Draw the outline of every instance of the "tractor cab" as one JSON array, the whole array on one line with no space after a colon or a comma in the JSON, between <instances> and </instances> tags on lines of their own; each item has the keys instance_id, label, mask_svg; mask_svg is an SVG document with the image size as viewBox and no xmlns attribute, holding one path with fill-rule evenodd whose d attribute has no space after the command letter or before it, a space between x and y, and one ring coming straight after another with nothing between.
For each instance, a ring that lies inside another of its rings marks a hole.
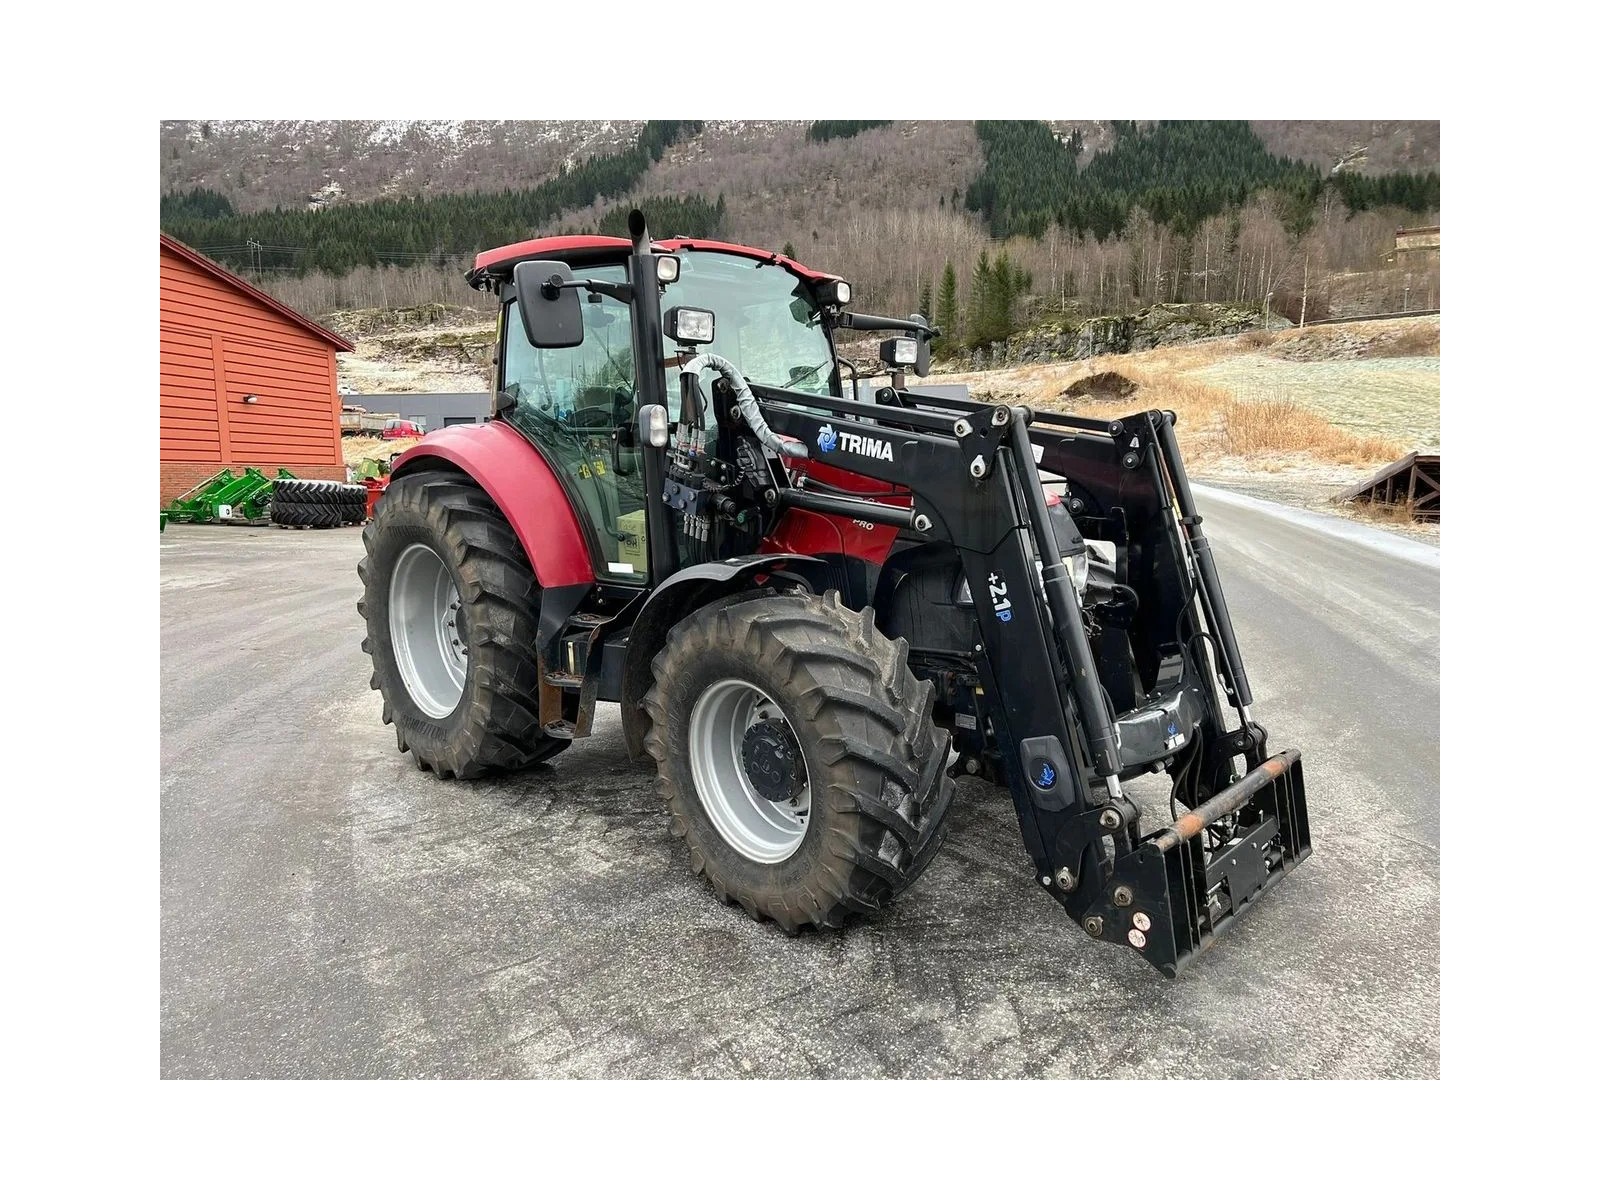
<instances>
[{"instance_id":1,"label":"tractor cab","mask_svg":"<svg viewBox=\"0 0 1600 1200\"><path fill-rule=\"evenodd\" d=\"M773 253L725 244L676 239L654 244L674 277L660 284L663 325L651 335L635 328L635 305L629 302L629 243L620 238L544 238L484 254L470 279L478 287L495 290L501 301L495 387L497 414L535 444L557 472L586 524L597 580L642 586L649 578L646 488L636 419L641 400L640 345L649 343L644 390L666 407L669 424L678 424L682 400L681 367L692 358L711 353L733 363L750 381L826 398L842 395L839 368L831 336L831 318L848 285ZM564 300L570 329L553 344L536 345L517 307L517 266L551 261L585 284ZM706 403L699 417L706 439L716 442L723 403ZM722 399L725 392L713 368L698 371L701 394ZM682 329L674 323L679 313L693 314Z\"/></svg>"}]
</instances>

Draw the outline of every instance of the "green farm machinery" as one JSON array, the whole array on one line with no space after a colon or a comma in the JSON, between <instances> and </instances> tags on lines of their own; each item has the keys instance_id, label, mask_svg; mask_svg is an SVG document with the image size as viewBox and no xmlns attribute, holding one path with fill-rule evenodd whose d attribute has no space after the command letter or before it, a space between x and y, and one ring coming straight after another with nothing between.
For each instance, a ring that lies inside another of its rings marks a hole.
<instances>
[{"instance_id":1,"label":"green farm machinery","mask_svg":"<svg viewBox=\"0 0 1600 1200\"><path fill-rule=\"evenodd\" d=\"M273 493L274 479L294 479L290 472L280 468L275 477L269 477L256 468L245 468L240 476L225 468L175 499L168 507L161 510L161 528L169 521L181 523L261 523L267 520Z\"/></svg>"}]
</instances>

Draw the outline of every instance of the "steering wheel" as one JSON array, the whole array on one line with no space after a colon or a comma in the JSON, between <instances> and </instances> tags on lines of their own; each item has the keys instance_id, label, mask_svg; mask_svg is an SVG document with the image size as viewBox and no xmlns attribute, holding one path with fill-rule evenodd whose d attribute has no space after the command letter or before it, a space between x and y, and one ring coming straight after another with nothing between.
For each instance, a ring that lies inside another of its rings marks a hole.
<instances>
[{"instance_id":1,"label":"steering wheel","mask_svg":"<svg viewBox=\"0 0 1600 1200\"><path fill-rule=\"evenodd\" d=\"M588 406L573 410L567 423L574 431L581 430L588 432L609 431L615 424L615 414L611 408L604 406Z\"/></svg>"}]
</instances>

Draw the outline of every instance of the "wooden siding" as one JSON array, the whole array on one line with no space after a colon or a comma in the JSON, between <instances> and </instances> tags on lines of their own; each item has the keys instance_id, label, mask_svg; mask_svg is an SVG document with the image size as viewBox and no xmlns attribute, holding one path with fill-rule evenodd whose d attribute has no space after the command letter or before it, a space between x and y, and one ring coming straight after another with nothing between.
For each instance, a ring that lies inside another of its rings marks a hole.
<instances>
[{"instance_id":1,"label":"wooden siding","mask_svg":"<svg viewBox=\"0 0 1600 1200\"><path fill-rule=\"evenodd\" d=\"M335 465L342 463L333 347L261 302L163 248L160 261L161 363L160 451L162 461L250 465L264 462ZM258 397L254 403L244 403L246 394Z\"/></svg>"},{"instance_id":2,"label":"wooden siding","mask_svg":"<svg viewBox=\"0 0 1600 1200\"><path fill-rule=\"evenodd\" d=\"M219 422L211 338L207 333L171 326L164 322L160 326L160 456L162 461L221 462Z\"/></svg>"}]
</instances>

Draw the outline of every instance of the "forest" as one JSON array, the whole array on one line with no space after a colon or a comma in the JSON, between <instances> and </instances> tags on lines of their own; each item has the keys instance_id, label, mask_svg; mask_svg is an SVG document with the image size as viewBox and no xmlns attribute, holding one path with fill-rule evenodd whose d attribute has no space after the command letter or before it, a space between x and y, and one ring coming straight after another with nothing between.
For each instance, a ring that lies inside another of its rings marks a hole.
<instances>
[{"instance_id":1,"label":"forest","mask_svg":"<svg viewBox=\"0 0 1600 1200\"><path fill-rule=\"evenodd\" d=\"M701 122L649 122L535 187L240 212L219 190L190 187L162 196L162 229L248 275L305 312L426 302L475 303L460 274L476 250L542 234L588 231L622 235L630 207L641 204L658 236L716 237L774 248L852 280L864 311L931 313L946 330L944 349L988 344L1035 320L1131 311L1153 303L1212 301L1271 308L1292 319L1438 305L1437 265L1417 273L1383 265L1397 226L1437 223L1439 175L1433 170L1364 174L1341 163L1325 172L1288 154L1272 154L1246 122L1099 123L1091 156L1078 129L1035 122L919 123L911 136L885 137L884 122L829 122L700 133ZM690 154L665 153L689 142Z\"/></svg>"},{"instance_id":2,"label":"forest","mask_svg":"<svg viewBox=\"0 0 1600 1200\"><path fill-rule=\"evenodd\" d=\"M985 154L984 170L966 192L965 207L979 215L998 238L1018 234L1038 238L1053 224L1078 234L1090 233L1100 240L1122 234L1135 207L1182 237L1191 234L1204 219L1243 206L1251 195L1268 188L1282 199L1286 219L1299 233L1309 226L1323 190L1331 187L1351 212L1388 204L1419 212L1438 209L1439 174L1398 173L1370 179L1348 171L1325 178L1312 164L1270 154L1246 121L1162 121L1145 130L1133 122L1115 122L1116 144L1079 169L1083 138L1076 130L1064 142L1039 121L979 121L975 125Z\"/></svg>"},{"instance_id":3,"label":"forest","mask_svg":"<svg viewBox=\"0 0 1600 1200\"><path fill-rule=\"evenodd\" d=\"M807 131L808 139L815 142L824 142L839 138L850 138L869 129L887 126L892 122L885 120L820 120L811 123Z\"/></svg>"},{"instance_id":4,"label":"forest","mask_svg":"<svg viewBox=\"0 0 1600 1200\"><path fill-rule=\"evenodd\" d=\"M165 232L230 267L246 273L342 275L357 267L433 265L442 268L483 248L525 239L535 230L548 229L564 213L625 194L673 142L698 132L700 121L652 121L646 123L630 150L594 156L534 188L393 199L318 208L281 208L239 215L222 196L198 190L162 199L161 224Z\"/></svg>"}]
</instances>

